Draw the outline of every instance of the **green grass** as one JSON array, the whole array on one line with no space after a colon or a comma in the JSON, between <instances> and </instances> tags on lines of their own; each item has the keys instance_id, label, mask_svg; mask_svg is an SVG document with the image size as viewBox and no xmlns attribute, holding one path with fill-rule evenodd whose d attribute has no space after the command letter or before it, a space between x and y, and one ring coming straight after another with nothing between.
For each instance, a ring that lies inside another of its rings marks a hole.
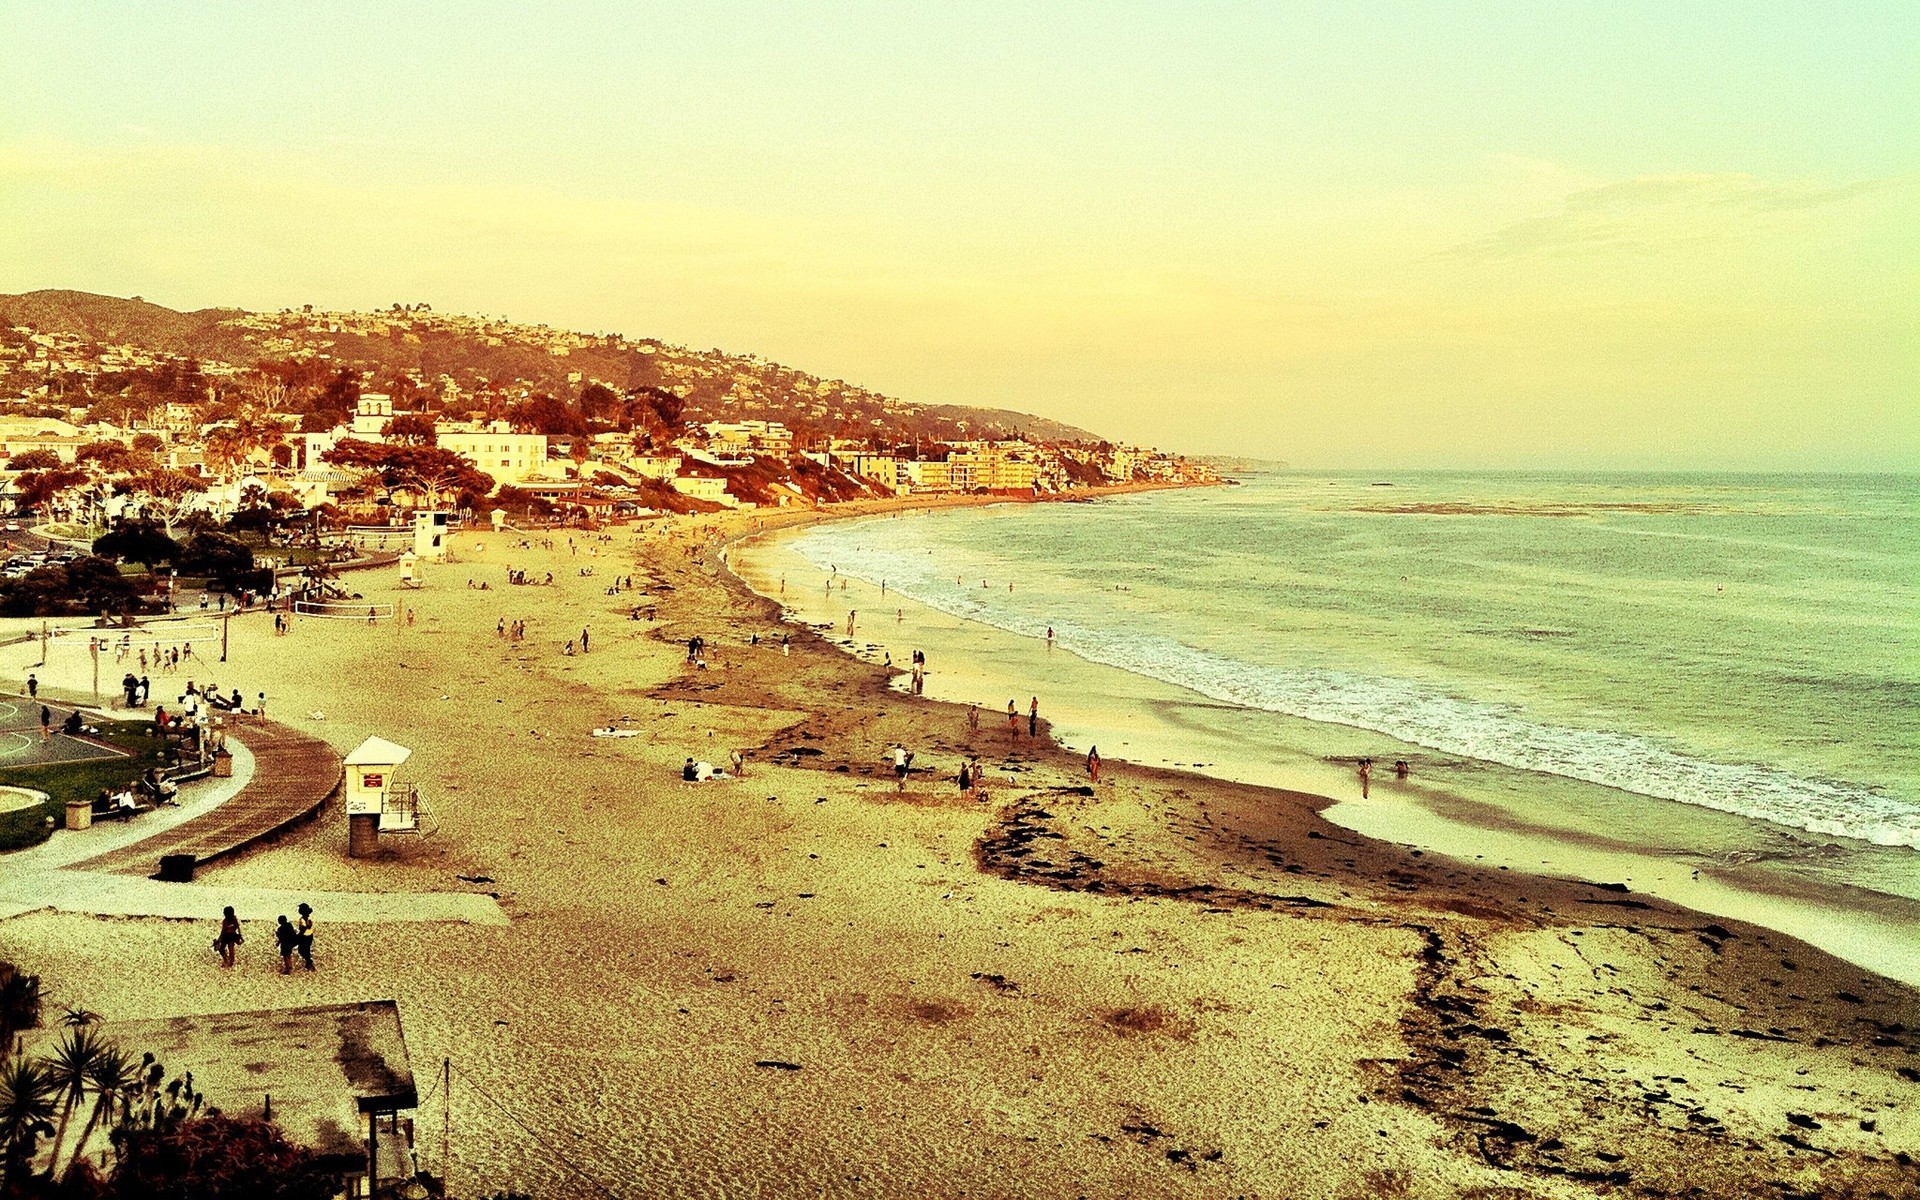
<instances>
[{"instance_id":1,"label":"green grass","mask_svg":"<svg viewBox=\"0 0 1920 1200\"><path fill-rule=\"evenodd\" d=\"M0 852L23 848L44 841L54 829L64 827L65 805L72 799L94 800L103 787L118 791L140 776L148 767L162 764L162 741L146 734L149 722L101 722L98 740L128 752L132 757L94 759L0 769L0 784L31 788L47 793L50 799L42 805L0 814Z\"/></svg>"}]
</instances>

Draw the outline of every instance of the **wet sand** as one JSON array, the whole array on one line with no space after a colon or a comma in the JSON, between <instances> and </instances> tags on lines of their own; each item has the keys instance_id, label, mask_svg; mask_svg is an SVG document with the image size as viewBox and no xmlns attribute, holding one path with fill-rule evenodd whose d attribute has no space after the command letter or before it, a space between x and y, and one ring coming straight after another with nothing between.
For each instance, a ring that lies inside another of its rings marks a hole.
<instances>
[{"instance_id":1,"label":"wet sand","mask_svg":"<svg viewBox=\"0 0 1920 1200\"><path fill-rule=\"evenodd\" d=\"M1213 777L1329 797L1326 818L1357 833L1490 866L1568 878L1617 881L1711 915L1746 920L1800 938L1880 974L1920 987L1920 902L1908 849L1854 846L1838 857L1830 839L1732 814L1458 758L1364 729L1239 708L1186 689L1082 658L1070 649L930 608L867 580L831 574L800 554L792 542L805 530L786 530L750 539L731 551L731 567L745 582L854 657L879 665L891 657L895 688L907 687L909 655L917 648L928 655L925 694L936 699L981 705L984 720L1002 722L1009 697L1023 714L1036 693L1057 741L1080 754L1096 746L1110 758L1199 771ZM1363 798L1352 764L1365 755L1377 764L1369 798ZM1398 758L1413 762L1410 779L1397 780L1388 765ZM1861 871L1863 852L1888 863L1881 875ZM844 631L848 610L860 613L853 638Z\"/></svg>"},{"instance_id":2,"label":"wet sand","mask_svg":"<svg viewBox=\"0 0 1920 1200\"><path fill-rule=\"evenodd\" d=\"M212 924L34 913L0 922L0 953L43 975L51 1002L84 1005L115 1020L390 996L398 1000L417 1075L453 1060L451 1184L462 1197L514 1186L537 1195L1164 1196L1900 1195L1918 1189L1920 995L1783 936L1601 886L1517 876L1367 840L1322 819L1323 799L1120 763L1090 788L1078 756L987 722L971 735L961 708L900 695L885 676L802 628L784 655L774 607L720 570L716 541L801 515L772 514L614 530L590 558L464 533L421 591L398 591L393 570L348 577L369 598L417 607L414 627L303 620L283 639L258 614L234 622L231 663L195 675L270 696L274 713L347 749L372 732L415 749L401 776L420 783L438 828L426 839L389 838L380 859L348 860L339 810L202 879L320 890L476 890L499 894L507 927L320 925L318 974L278 977L268 960L270 913L251 914L241 970L222 972L205 949ZM750 752L746 779L688 786L677 773L688 754L723 764L730 748ZM963 799L952 776L970 751L991 767L986 801ZM419 1110L423 1160L441 1169L441 1091ZM908 791L899 793L882 755L897 741L917 751ZM42 682L83 688L85 656L56 654ZM555 575L553 587L506 587L507 564ZM494 633L499 618L528 620L529 639L516 647ZM588 730L621 719L644 737L593 740ZM706 638L708 669L686 666L685 639ZM34 651L11 647L0 661L17 678ZM611 577L632 571L635 591L607 596ZM560 652L588 625L591 654Z\"/></svg>"}]
</instances>

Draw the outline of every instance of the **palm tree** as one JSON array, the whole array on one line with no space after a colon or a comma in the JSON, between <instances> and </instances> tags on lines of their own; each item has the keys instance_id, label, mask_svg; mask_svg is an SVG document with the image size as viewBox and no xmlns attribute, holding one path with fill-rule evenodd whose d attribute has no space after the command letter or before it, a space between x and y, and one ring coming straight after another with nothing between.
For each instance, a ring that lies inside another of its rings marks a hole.
<instances>
[{"instance_id":1,"label":"palm tree","mask_svg":"<svg viewBox=\"0 0 1920 1200\"><path fill-rule=\"evenodd\" d=\"M87 1081L94 1094L94 1103L88 1119L70 1153L69 1170L79 1163L85 1153L89 1140L102 1120L111 1113L117 1101L124 1106L131 1090L138 1086L145 1074L145 1062L136 1062L129 1053L118 1045L110 1043L104 1047L88 1071Z\"/></svg>"},{"instance_id":2,"label":"palm tree","mask_svg":"<svg viewBox=\"0 0 1920 1200\"><path fill-rule=\"evenodd\" d=\"M40 981L38 976L24 973L10 963L0 962L0 1058L5 1056L17 1033L39 1025L41 1008Z\"/></svg>"},{"instance_id":3,"label":"palm tree","mask_svg":"<svg viewBox=\"0 0 1920 1200\"><path fill-rule=\"evenodd\" d=\"M72 1115L90 1084L90 1076L108 1045L89 1024L73 1026L43 1063L47 1077L60 1102L60 1110L50 1157L52 1163L57 1164Z\"/></svg>"},{"instance_id":4,"label":"palm tree","mask_svg":"<svg viewBox=\"0 0 1920 1200\"><path fill-rule=\"evenodd\" d=\"M27 1175L35 1158L39 1138L54 1132L50 1120L54 1113L56 1091L43 1066L16 1054L0 1064L0 1180L7 1184L17 1183Z\"/></svg>"}]
</instances>

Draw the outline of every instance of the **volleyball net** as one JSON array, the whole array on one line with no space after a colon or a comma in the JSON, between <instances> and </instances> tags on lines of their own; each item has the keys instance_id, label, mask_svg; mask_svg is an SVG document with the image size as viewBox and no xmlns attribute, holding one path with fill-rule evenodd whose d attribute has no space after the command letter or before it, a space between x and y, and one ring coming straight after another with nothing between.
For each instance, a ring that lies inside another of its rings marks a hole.
<instances>
[{"instance_id":1,"label":"volleyball net","mask_svg":"<svg viewBox=\"0 0 1920 1200\"><path fill-rule=\"evenodd\" d=\"M107 652L119 648L132 650L216 641L220 636L220 626L216 623L194 623L142 626L117 630L82 627L52 629L48 631L48 646L53 647L75 646L83 648L94 642Z\"/></svg>"},{"instance_id":2,"label":"volleyball net","mask_svg":"<svg viewBox=\"0 0 1920 1200\"><path fill-rule=\"evenodd\" d=\"M294 610L298 615L328 619L357 620L365 622L370 619L376 622L390 619L396 615L396 605L390 602L372 603L343 600L303 600L294 601Z\"/></svg>"}]
</instances>

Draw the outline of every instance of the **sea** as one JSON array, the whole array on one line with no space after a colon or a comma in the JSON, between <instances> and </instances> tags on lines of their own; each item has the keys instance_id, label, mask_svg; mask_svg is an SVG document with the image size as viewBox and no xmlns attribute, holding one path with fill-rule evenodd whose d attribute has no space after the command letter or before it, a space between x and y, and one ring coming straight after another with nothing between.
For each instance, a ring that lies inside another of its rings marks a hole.
<instances>
[{"instance_id":1,"label":"sea","mask_svg":"<svg viewBox=\"0 0 1920 1200\"><path fill-rule=\"evenodd\" d=\"M866 605L868 634L842 638L854 652L892 657L958 623L992 634L940 643L960 663L929 660L929 692L1002 709L1002 691L1024 712L1037 687L1062 741L1224 775L1321 791L1342 800L1328 816L1373 835L1555 873L1637 872L1641 887L1752 916L1729 896L1816 909L1830 949L1920 979L1920 946L1911 935L1920 875L1920 476L1249 472L1233 486L1138 493L1084 504L1014 504L817 525L786 541L787 563L813 567L798 614L835 631L852 604ZM1134 677L1126 687L1033 667L1060 656ZM1374 760L1369 795L1359 798L1355 760ZM1904 943L1870 949L1905 923Z\"/></svg>"}]
</instances>

